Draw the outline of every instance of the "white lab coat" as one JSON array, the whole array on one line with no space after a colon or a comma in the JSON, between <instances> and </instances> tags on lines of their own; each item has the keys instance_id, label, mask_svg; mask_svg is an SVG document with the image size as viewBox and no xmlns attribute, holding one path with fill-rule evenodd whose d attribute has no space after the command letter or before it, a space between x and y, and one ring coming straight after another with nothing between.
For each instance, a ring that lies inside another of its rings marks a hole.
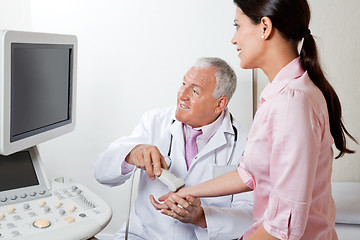
<instances>
[{"instance_id":1,"label":"white lab coat","mask_svg":"<svg viewBox=\"0 0 360 240\"><path fill-rule=\"evenodd\" d=\"M184 138L181 122L175 120L175 108L168 108L164 109L158 109L145 113L140 122L136 127L131 135L127 137L122 137L111 144L105 152L100 155L95 163L95 177L100 183L111 186L123 184L132 174L121 175L121 165L128 153L138 144L151 144L157 146L163 156L167 156L169 150L171 134L173 137L170 157L172 161L170 172L185 180L187 186L191 186L208 180L214 177L213 171L219 170L221 166L232 165L237 166L245 146L246 131L233 119L233 124L237 130L237 140L234 144L234 131L228 110L225 108L225 117L218 130L206 145L200 151L193 161L188 171L184 158ZM140 175L138 196L130 216L130 222L129 239L150 239L159 240L164 239L168 240L173 239L189 240L196 239L232 239L240 237L245 230L251 226L252 197L251 193L240 194L214 198L202 198L201 200L207 223L207 230L190 224L186 224L167 216L163 215L152 206L148 196L152 194L156 199L170 191L157 179L151 180L145 171L141 171ZM124 239L124 228L117 233L117 239ZM234 147L233 159L229 158ZM228 164L229 159L233 162Z\"/></svg>"}]
</instances>

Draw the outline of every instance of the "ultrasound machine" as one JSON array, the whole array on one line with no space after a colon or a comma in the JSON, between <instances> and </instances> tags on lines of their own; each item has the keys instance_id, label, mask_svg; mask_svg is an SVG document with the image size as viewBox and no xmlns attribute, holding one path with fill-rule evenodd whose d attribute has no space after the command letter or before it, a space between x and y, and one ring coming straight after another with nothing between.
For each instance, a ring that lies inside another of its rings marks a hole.
<instances>
[{"instance_id":1,"label":"ultrasound machine","mask_svg":"<svg viewBox=\"0 0 360 240\"><path fill-rule=\"evenodd\" d=\"M72 180L61 177L54 179L48 180L43 167L38 150L37 145L43 142L73 131L75 126L76 79L77 61L77 37L72 35L42 33L0 30L0 201L0 240L8 239L19 240L72 240L89 239L101 231L109 222L112 216L112 210L101 198L82 185Z\"/></svg>"}]
</instances>

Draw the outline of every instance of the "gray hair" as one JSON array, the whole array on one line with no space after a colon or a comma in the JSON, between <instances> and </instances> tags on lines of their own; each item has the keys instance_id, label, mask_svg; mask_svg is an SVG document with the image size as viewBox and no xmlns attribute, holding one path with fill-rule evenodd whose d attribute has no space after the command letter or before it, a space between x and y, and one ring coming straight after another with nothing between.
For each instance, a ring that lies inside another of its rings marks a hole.
<instances>
[{"instance_id":1,"label":"gray hair","mask_svg":"<svg viewBox=\"0 0 360 240\"><path fill-rule=\"evenodd\" d=\"M194 67L203 69L212 67L216 69L217 71L215 75L216 79L216 85L214 90L213 93L214 98L227 97L227 98L229 102L231 98L236 89L237 79L236 75L233 69L223 60L219 58L208 57L206 58L201 58L195 63Z\"/></svg>"}]
</instances>

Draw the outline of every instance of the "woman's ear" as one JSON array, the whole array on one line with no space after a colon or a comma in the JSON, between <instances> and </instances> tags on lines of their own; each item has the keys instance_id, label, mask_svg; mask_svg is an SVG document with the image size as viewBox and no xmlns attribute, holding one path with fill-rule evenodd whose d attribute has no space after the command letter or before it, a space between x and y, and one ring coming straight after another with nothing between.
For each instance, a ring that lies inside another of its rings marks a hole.
<instances>
[{"instance_id":1,"label":"woman's ear","mask_svg":"<svg viewBox=\"0 0 360 240\"><path fill-rule=\"evenodd\" d=\"M273 29L272 22L269 17L263 17L261 20L260 24L262 28L262 38L265 40L269 38L271 34Z\"/></svg>"}]
</instances>

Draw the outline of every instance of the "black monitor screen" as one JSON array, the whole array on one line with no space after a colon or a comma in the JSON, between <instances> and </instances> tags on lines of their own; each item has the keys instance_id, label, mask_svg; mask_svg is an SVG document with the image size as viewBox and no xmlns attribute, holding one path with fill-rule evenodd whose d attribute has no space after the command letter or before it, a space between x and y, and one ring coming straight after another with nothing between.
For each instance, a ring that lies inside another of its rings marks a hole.
<instances>
[{"instance_id":1,"label":"black monitor screen","mask_svg":"<svg viewBox=\"0 0 360 240\"><path fill-rule=\"evenodd\" d=\"M12 43L11 50L11 109L10 132L10 141L12 142L55 128L67 124L71 121L72 87L72 57L73 45L59 44L36 44Z\"/></svg>"},{"instance_id":2,"label":"black monitor screen","mask_svg":"<svg viewBox=\"0 0 360 240\"><path fill-rule=\"evenodd\" d=\"M39 185L39 183L32 161L30 153L27 151L18 152L7 156L0 155L0 168L2 173L0 175L0 192L15 189L31 186Z\"/></svg>"}]
</instances>

